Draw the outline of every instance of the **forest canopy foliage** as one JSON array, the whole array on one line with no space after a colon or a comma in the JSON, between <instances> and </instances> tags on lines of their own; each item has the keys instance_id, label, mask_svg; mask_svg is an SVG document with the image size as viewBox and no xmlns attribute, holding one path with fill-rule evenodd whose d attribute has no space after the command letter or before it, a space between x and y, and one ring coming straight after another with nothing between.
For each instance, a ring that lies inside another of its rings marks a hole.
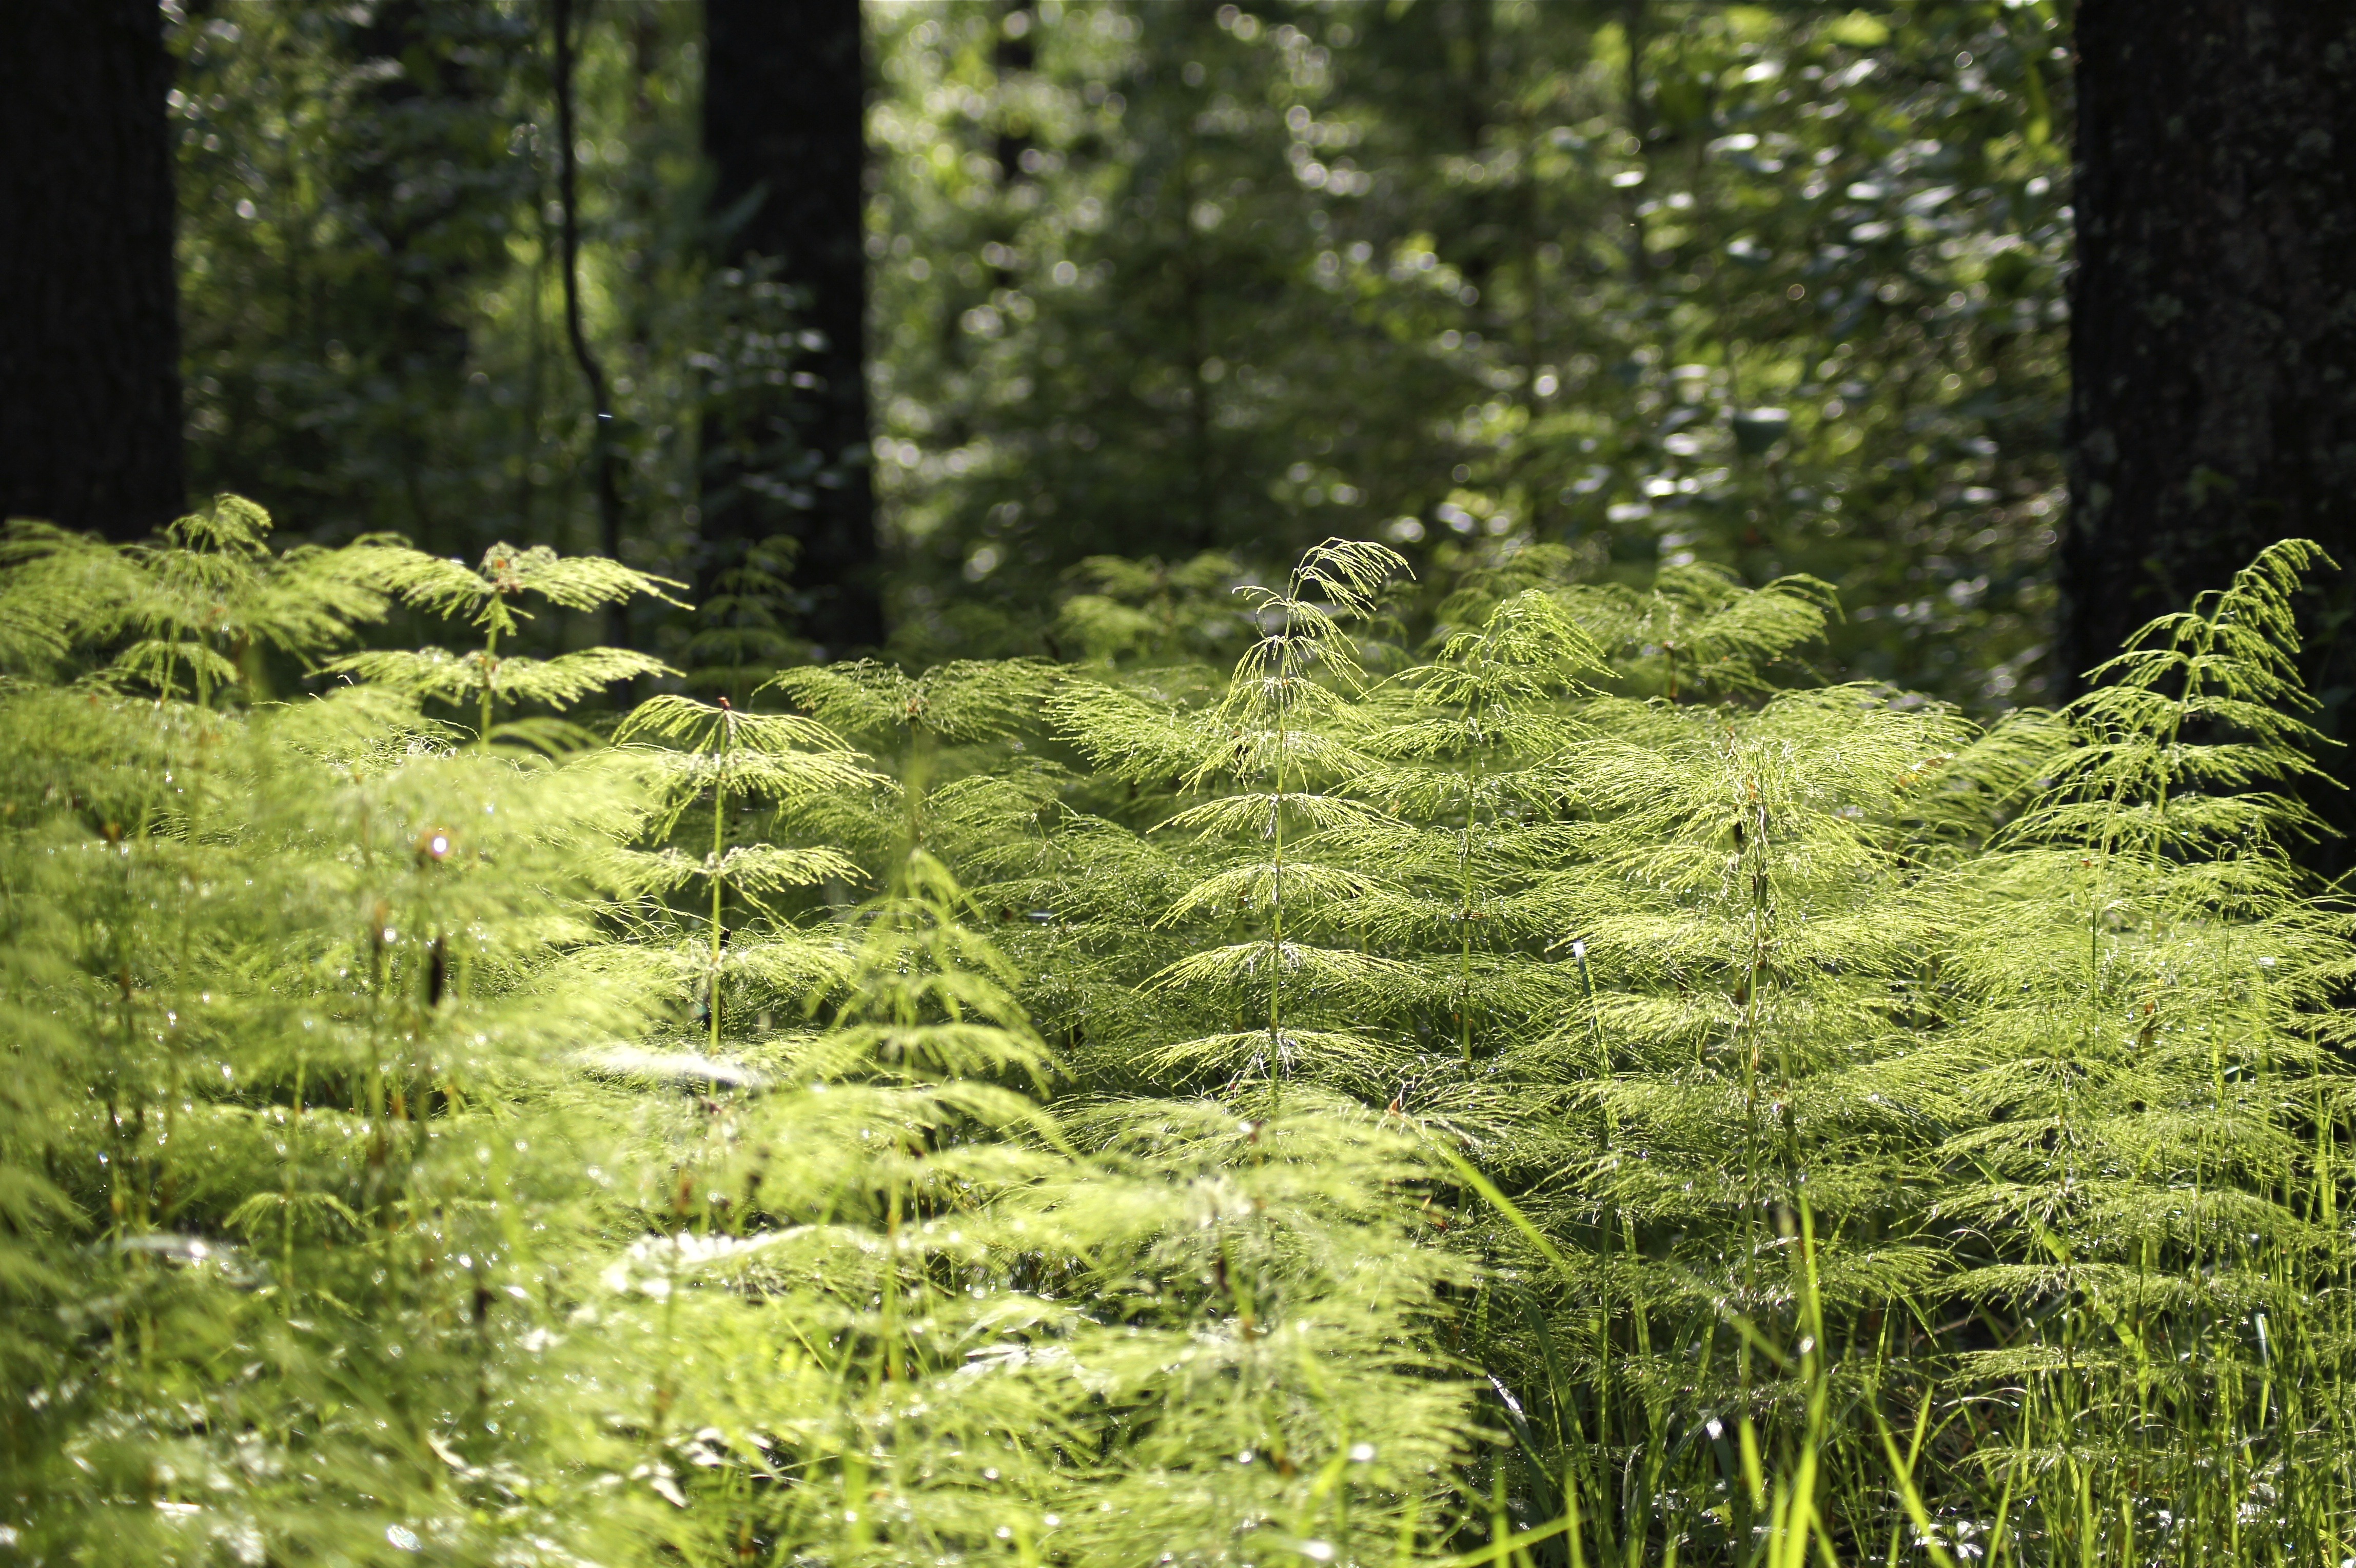
<instances>
[{"instance_id":1,"label":"forest canopy foliage","mask_svg":"<svg viewBox=\"0 0 2356 1568\"><path fill-rule=\"evenodd\" d=\"M740 701L657 693L616 724L565 714L591 688L655 672L646 656L594 649L541 661L500 651L524 618L669 591L616 563L497 546L475 571L384 537L279 551L259 508L229 499L135 548L17 525L0 596L0 995L11 1051L0 1089L1 1555L33 1563L1639 1563L2339 1561L2354 1540L2348 918L2287 856L2312 823L2283 789L2313 768L2288 596L2319 553L2294 541L2135 641L2077 703L1979 725L1944 703L1808 672L1830 606L1810 579L1751 589L1698 562L1633 585L1584 581L1574 553L1529 549L1454 589L1430 639L1398 640L1406 561L1387 544L1330 540L1227 605L1106 563L1092 658L801 667ZM358 629L399 612L440 618L450 650L353 652ZM1249 642L1232 669L1187 657L1202 616L1240 617Z\"/></svg>"},{"instance_id":2,"label":"forest canopy foliage","mask_svg":"<svg viewBox=\"0 0 2356 1568\"><path fill-rule=\"evenodd\" d=\"M1725 565L1751 586L1799 573L1836 585L1847 608L1825 642L1833 667L1959 702L1979 715L2045 698L2051 537L2060 517L2069 76L2062 11L2051 2L1890 7L1491 0L1196 5L1119 0L901 0L869 9L873 462L894 654L910 660L1081 652L1059 610L1089 557L1229 555L1266 578L1327 535L1383 540L1416 564L1419 631L1456 578L1532 542L1578 549L1591 579L1643 586L1660 564ZM412 0L368 8L221 1L173 6L193 491L246 493L326 543L383 529L471 562L499 539L598 550L592 418L564 338L552 48L541 10L508 0ZM719 266L698 162L698 8L651 0L580 6L576 81L584 325L612 385L629 565L701 585L699 532L715 421L746 396L813 386L819 358L781 275ZM771 555L737 576L698 621L644 598L627 639L732 693L803 652L788 562ZM830 479L816 454L772 453L763 493L805 502Z\"/></svg>"}]
</instances>

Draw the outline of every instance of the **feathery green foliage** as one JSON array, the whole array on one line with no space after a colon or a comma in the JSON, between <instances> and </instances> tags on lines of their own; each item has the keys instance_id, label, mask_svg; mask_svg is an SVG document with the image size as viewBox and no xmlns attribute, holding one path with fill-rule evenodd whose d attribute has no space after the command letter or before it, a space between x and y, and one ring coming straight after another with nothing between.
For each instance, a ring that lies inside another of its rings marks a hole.
<instances>
[{"instance_id":1,"label":"feathery green foliage","mask_svg":"<svg viewBox=\"0 0 2356 1568\"><path fill-rule=\"evenodd\" d=\"M2294 541L2135 642L2077 703L1987 727L1903 693L1814 682L1801 659L1831 608L1820 587L1671 568L1647 591L1585 585L1568 553L1531 551L1460 585L1421 650L1387 641L1401 558L1340 540L1215 607L1232 564L1090 568L1104 602L1073 622L1091 661L823 666L775 678L785 713L659 693L602 738L553 719L495 725L499 700L554 708L652 662L594 649L518 671L497 652L525 592L575 609L666 586L605 564L499 551L479 574L385 540L274 553L258 510L226 499L149 547L114 549L24 526L0 544L0 1004L10 1069L0 1079L0 1553L28 1562L900 1563L2335 1563L2354 1550L2348 914L2288 856L2313 824L2287 787L2315 773L2289 596L2320 554ZM350 647L397 603L472 622L485 645L463 659ZM1222 615L1253 633L1230 671L1181 662Z\"/></svg>"},{"instance_id":2,"label":"feathery green foliage","mask_svg":"<svg viewBox=\"0 0 2356 1568\"><path fill-rule=\"evenodd\" d=\"M1783 686L1828 611L1822 585L1797 580L1748 592L1707 569L1669 569L1648 593L1577 583L1574 562L1541 551L1459 588L1429 660L1367 687L1344 618L1376 612L1364 584L1297 577L1223 694L1173 669L1086 675L1058 701L1064 728L1094 769L1128 786L1053 835L1006 895L1060 906L1038 938L1034 995L1076 1038L1076 1058L1108 1085L1200 1081L1248 1104L1306 1078L1418 1129L1452 1177L1429 1188L1431 1226L1486 1267L1450 1337L1491 1379L1503 1451L1468 1477L1509 1524L1555 1528L1569 1561L1799 1561L1814 1552L2191 1562L2212 1551L2319 1558L2350 1530L2335 1302L2344 1257L2344 1048L2332 1006L2345 984L2347 922L2284 858L2308 819L2266 779L2309 774L2286 593L2318 556L2287 544L2194 614L2158 624L2067 713L2019 714L1983 733L1942 706L1869 686ZM2294 1352L2312 1359L2296 1392L2275 1368ZM1186 940L1140 940L1146 918Z\"/></svg>"},{"instance_id":3,"label":"feathery green foliage","mask_svg":"<svg viewBox=\"0 0 2356 1568\"><path fill-rule=\"evenodd\" d=\"M498 654L499 639L515 633L528 615L512 602L528 592L562 609L590 610L647 594L672 602L663 589L681 585L596 557L563 558L544 545L522 551L500 542L488 549L478 570L394 544L363 544L349 553L367 564L373 581L400 600L443 618L462 617L483 634L482 648L455 656L439 648L370 650L346 656L326 668L423 698L476 706L477 742L487 746L494 738L493 718L498 703L532 702L560 711L604 687L642 677L673 672L660 661L630 650L600 647L540 659Z\"/></svg>"},{"instance_id":4,"label":"feathery green foliage","mask_svg":"<svg viewBox=\"0 0 2356 1568\"><path fill-rule=\"evenodd\" d=\"M1345 1114L1329 1152L1202 1102L1140 1100L1046 1110L1061 1070L1015 996L1023 976L970 922L972 904L922 842L924 781L878 773L816 719L658 695L626 718L612 746L489 750L423 714L408 671L347 655L327 696L272 703L231 651L249 639L311 656L400 597L503 628L508 586L383 542L273 557L259 513L226 504L155 551L111 552L27 531L0 599L14 641L0 894L12 1071L0 1107L0 1289L8 1293L5 1548L29 1560L605 1562L1224 1559L1261 1538L1367 1557L1445 1529L1463 1422L1430 1335L1438 1288L1463 1270L1416 1244L1398 1197L1421 1169L1412 1139ZM952 669L916 683L854 669L809 687L814 705L973 742L1004 735L1044 677L1024 667ZM513 578L561 603L647 585L534 556ZM177 631L184 652L133 667L115 654ZM92 603L91 585L139 594L129 615ZM830 819L870 830L836 844L810 826Z\"/></svg>"}]
</instances>

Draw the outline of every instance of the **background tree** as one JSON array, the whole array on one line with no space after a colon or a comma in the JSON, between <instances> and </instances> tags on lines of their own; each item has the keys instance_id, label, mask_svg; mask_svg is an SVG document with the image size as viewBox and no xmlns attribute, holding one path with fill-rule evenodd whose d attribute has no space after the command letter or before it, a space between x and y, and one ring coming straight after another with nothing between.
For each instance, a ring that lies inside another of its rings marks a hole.
<instances>
[{"instance_id":1,"label":"background tree","mask_svg":"<svg viewBox=\"0 0 2356 1568\"><path fill-rule=\"evenodd\" d=\"M2070 526L2060 555L2063 613L2056 672L2070 679L2099 661L2145 619L2179 608L2270 542L2291 535L2318 539L2345 565L2356 559L2356 18L2341 9L2264 0L2169 0L2158 5L2086 0L2078 7L2077 269L2071 286ZM2344 737L2356 646L2338 631L2348 598L2340 589L2308 661L2326 731Z\"/></svg>"},{"instance_id":2,"label":"background tree","mask_svg":"<svg viewBox=\"0 0 2356 1568\"><path fill-rule=\"evenodd\" d=\"M33 0L14 14L10 47L0 54L0 223L9 240L0 250L0 513L37 517L123 539L137 538L173 518L184 504L171 160L166 113L172 71L154 0Z\"/></svg>"},{"instance_id":3,"label":"background tree","mask_svg":"<svg viewBox=\"0 0 2356 1568\"><path fill-rule=\"evenodd\" d=\"M858 0L707 0L702 118L720 261L728 268L774 271L798 298L809 362L783 386L746 383L706 422L700 580L707 588L762 541L784 535L796 544L789 573L800 629L828 650L874 646L883 639L870 468L865 354L864 153L865 67Z\"/></svg>"}]
</instances>

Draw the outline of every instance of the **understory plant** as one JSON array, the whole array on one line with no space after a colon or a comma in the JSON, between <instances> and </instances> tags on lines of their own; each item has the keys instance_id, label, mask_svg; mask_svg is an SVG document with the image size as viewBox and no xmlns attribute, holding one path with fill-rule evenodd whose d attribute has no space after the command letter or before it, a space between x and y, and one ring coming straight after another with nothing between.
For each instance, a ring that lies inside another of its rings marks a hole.
<instances>
[{"instance_id":1,"label":"understory plant","mask_svg":"<svg viewBox=\"0 0 2356 1568\"><path fill-rule=\"evenodd\" d=\"M1195 671L1098 665L1066 688L1060 725L1092 775L1007 895L1061 908L1030 943L1037 1003L1107 1087L1193 1082L1243 1108L1314 1082L1415 1133L1437 1164L1423 1197L1431 1239L1481 1268L1442 1335L1486 1384L1489 1446L1472 1455L1460 1546L1529 1534L1526 1550L1555 1562L2324 1560L2350 1539L2345 1402L2346 915L2291 857L2312 822L2280 784L2315 779L2288 595L2319 555L2294 542L2143 637L2067 711L2015 714L1989 729L1905 693L1812 680L1801 657L1831 607L1822 585L1797 579L1754 589L1687 567L1646 592L1588 585L1545 551L1459 588L1421 663L1368 645L1392 562L1369 546L1313 552L1285 592L1261 596L1263 636L1222 690Z\"/></svg>"},{"instance_id":2,"label":"understory plant","mask_svg":"<svg viewBox=\"0 0 2356 1568\"><path fill-rule=\"evenodd\" d=\"M477 571L384 540L278 552L259 510L228 499L132 550L21 525L0 542L0 1562L644 1563L2308 1563L2353 1552L2347 914L2297 867L2319 769L2290 597L2320 555L2294 542L2137 639L2071 707L1977 725L1935 703L1810 671L1828 592L1676 567L1643 590L1584 583L1573 552L1534 550L1447 589L1429 646L1395 640L1405 563L1384 546L1335 540L1218 606L1232 564L1091 565L1080 661L804 667L706 701L626 650L513 657L526 605L582 611L670 586L605 563L501 548ZM357 645L393 613L450 616L480 634L466 655ZM1230 670L1193 660L1221 619L1249 633Z\"/></svg>"},{"instance_id":3,"label":"understory plant","mask_svg":"<svg viewBox=\"0 0 2356 1568\"><path fill-rule=\"evenodd\" d=\"M13 534L0 619L10 630L0 897L10 1069L0 1099L0 1287L9 1294L0 1553L28 1562L584 1562L1238 1561L1283 1551L1364 1558L1440 1540L1452 1520L1466 1399L1430 1337L1439 1290L1464 1271L1413 1236L1414 1142L1352 1112L1310 1162L1215 1103L1180 1098L1053 1105L1070 1080L1017 998L1023 979L926 837L989 817L905 756L871 762L816 718L657 694L601 739L544 712L646 662L595 652L517 667L487 650L455 687L444 657L344 653L358 626L405 601L497 619L515 594L592 602L649 584L541 554L474 575L379 540L342 552L272 553L259 512L226 503L150 551L120 552L37 530ZM1039 672L973 668L904 694L875 670L837 682L889 693L916 727L975 740ZM323 694L271 700L255 644L320 676ZM536 697L543 716L500 725L495 702Z\"/></svg>"}]
</instances>

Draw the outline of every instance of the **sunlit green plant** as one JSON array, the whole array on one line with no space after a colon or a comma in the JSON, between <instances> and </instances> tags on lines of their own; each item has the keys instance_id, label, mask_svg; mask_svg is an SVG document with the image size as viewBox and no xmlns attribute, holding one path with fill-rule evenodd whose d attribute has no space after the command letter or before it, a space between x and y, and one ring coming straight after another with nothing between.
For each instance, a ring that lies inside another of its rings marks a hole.
<instances>
[{"instance_id":1,"label":"sunlit green plant","mask_svg":"<svg viewBox=\"0 0 2356 1568\"><path fill-rule=\"evenodd\" d=\"M1380 642L1395 555L1336 541L1243 601L1258 636L1233 669L859 664L787 672L788 714L659 693L614 729L495 723L509 685L436 686L440 663L349 654L322 697L270 696L401 600L498 622L508 590L385 541L273 555L260 514L228 501L135 551L16 529L1 592L0 1014L10 1062L0 1080L0 1548L34 1560L1137 1563L2333 1563L2351 1549L2349 917L2291 858L2313 822L2286 787L2316 777L2290 597L2319 554L2294 542L2141 637L2078 703L1984 728L1898 692L1808 683L1794 655L1825 612L1812 588L1671 577L1653 595L1593 589L1548 556L1467 586L1423 657ZM538 556L514 574L589 604L644 579ZM459 693L474 725L423 710Z\"/></svg>"},{"instance_id":2,"label":"sunlit green plant","mask_svg":"<svg viewBox=\"0 0 2356 1568\"><path fill-rule=\"evenodd\" d=\"M515 634L529 615L514 602L529 592L561 609L587 612L645 594L671 602L666 589L680 585L597 557L563 557L544 545L520 550L503 543L490 547L478 568L395 546L369 552L372 581L399 600L444 618L461 618L482 633L482 647L455 655L439 648L371 650L334 660L326 670L412 694L474 709L478 745L491 745L498 705L532 703L560 711L608 686L672 671L659 660L631 650L600 647L541 658L499 653L500 639Z\"/></svg>"}]
</instances>

